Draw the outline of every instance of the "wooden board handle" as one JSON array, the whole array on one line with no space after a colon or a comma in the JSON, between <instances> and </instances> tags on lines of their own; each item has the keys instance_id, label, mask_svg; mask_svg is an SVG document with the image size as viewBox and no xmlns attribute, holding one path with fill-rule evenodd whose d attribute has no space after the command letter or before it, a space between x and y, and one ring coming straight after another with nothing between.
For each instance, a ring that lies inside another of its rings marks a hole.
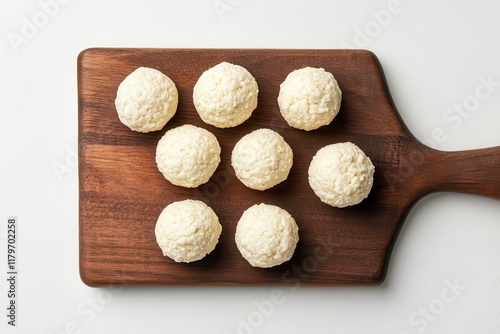
<instances>
[{"instance_id":1,"label":"wooden board handle","mask_svg":"<svg viewBox=\"0 0 500 334\"><path fill-rule=\"evenodd\" d=\"M435 167L427 169L433 171L433 175L429 175L433 180L433 189L428 189L431 191L452 191L463 192L487 196L493 198L500 199L500 146L488 148L454 152L434 151L434 156L431 160Z\"/></svg>"}]
</instances>

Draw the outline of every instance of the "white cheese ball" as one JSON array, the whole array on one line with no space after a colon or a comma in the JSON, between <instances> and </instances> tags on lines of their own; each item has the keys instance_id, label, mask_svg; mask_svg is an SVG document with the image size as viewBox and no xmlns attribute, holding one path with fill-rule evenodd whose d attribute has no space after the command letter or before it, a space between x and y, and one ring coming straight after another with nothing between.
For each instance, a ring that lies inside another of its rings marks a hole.
<instances>
[{"instance_id":1,"label":"white cheese ball","mask_svg":"<svg viewBox=\"0 0 500 334\"><path fill-rule=\"evenodd\" d=\"M290 72L285 80L280 86L280 90L278 98L278 103L281 114L290 126L300 129L310 131L331 123L339 111L341 103L342 94L338 84L333 75L322 68L315 68L307 67Z\"/></svg>"},{"instance_id":2,"label":"white cheese ball","mask_svg":"<svg viewBox=\"0 0 500 334\"><path fill-rule=\"evenodd\" d=\"M157 221L155 229L156 240L164 255L169 257L177 262L185 262L187 263L199 260L203 258L214 250L218 242L222 229L222 227L217 216L212 209L202 202L197 200L186 200L172 203L164 208Z\"/></svg>"},{"instance_id":3,"label":"white cheese ball","mask_svg":"<svg viewBox=\"0 0 500 334\"><path fill-rule=\"evenodd\" d=\"M298 227L293 217L285 210L277 206L265 204L258 204L247 209L243 214L238 222L236 229L235 239L237 247L244 258L254 267L269 268L283 263L291 259L299 239Z\"/></svg>"},{"instance_id":4,"label":"white cheese ball","mask_svg":"<svg viewBox=\"0 0 500 334\"><path fill-rule=\"evenodd\" d=\"M232 64L226 62L222 62L204 72L200 77L194 87L193 94L193 101L196 109L202 120L206 123L219 128L225 128L234 127L246 121L251 115L253 111L257 106L258 94L258 86L256 80L246 69L241 66Z\"/></svg>"},{"instance_id":5,"label":"white cheese ball","mask_svg":"<svg viewBox=\"0 0 500 334\"><path fill-rule=\"evenodd\" d=\"M173 184L179 186L190 188L194 188L207 182L216 170L220 162L221 148L216 137L210 132L204 129L191 125L184 125L167 131L158 143L156 151L156 161L158 168L165 178Z\"/></svg>"},{"instance_id":6,"label":"white cheese ball","mask_svg":"<svg viewBox=\"0 0 500 334\"><path fill-rule=\"evenodd\" d=\"M231 157L231 164L238 179L249 188L260 190L265 190L273 187L286 179L293 164L293 154L292 150L281 135L274 131L269 129L260 129L254 131L240 139L233 149Z\"/></svg>"},{"instance_id":7,"label":"white cheese ball","mask_svg":"<svg viewBox=\"0 0 500 334\"><path fill-rule=\"evenodd\" d=\"M148 132L161 130L165 125L174 115L177 109L178 101L178 91L173 81L167 76L158 70L144 67L140 67L127 76L118 87L115 105L120 121L132 130L139 132Z\"/></svg>"},{"instance_id":8,"label":"white cheese ball","mask_svg":"<svg viewBox=\"0 0 500 334\"><path fill-rule=\"evenodd\" d=\"M357 145L348 142L329 145L320 149L313 158L310 164L308 172L310 186L321 201L332 206L341 208L358 204L367 197L371 190L373 184L374 166L371 161Z\"/></svg>"}]
</instances>

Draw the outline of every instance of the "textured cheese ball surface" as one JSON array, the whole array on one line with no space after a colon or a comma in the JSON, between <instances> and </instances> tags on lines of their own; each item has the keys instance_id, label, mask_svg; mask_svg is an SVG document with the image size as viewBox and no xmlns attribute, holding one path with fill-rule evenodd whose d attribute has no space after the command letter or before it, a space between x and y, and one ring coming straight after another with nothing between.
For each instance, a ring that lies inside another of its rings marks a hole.
<instances>
[{"instance_id":1,"label":"textured cheese ball surface","mask_svg":"<svg viewBox=\"0 0 500 334\"><path fill-rule=\"evenodd\" d=\"M225 128L237 126L247 120L257 106L258 94L258 86L256 81L252 75L246 69L241 66L232 64L226 62L222 62L204 72L200 77L194 87L193 94L193 101L196 109L202 120L208 124L221 128Z\"/></svg>"},{"instance_id":2,"label":"textured cheese ball surface","mask_svg":"<svg viewBox=\"0 0 500 334\"><path fill-rule=\"evenodd\" d=\"M140 67L126 77L118 87L115 105L120 121L132 130L140 132L148 132L161 130L165 125L174 115L176 111L178 103L178 92L174 83L170 78L159 71L151 68Z\"/></svg>"},{"instance_id":3,"label":"textured cheese ball surface","mask_svg":"<svg viewBox=\"0 0 500 334\"><path fill-rule=\"evenodd\" d=\"M285 210L277 206L264 204L258 204L249 208L244 212L239 221L236 228L235 240L238 249L244 258L254 267L269 268L280 264L290 260L295 250L299 238L298 227L293 217Z\"/></svg>"},{"instance_id":4,"label":"textured cheese ball surface","mask_svg":"<svg viewBox=\"0 0 500 334\"><path fill-rule=\"evenodd\" d=\"M288 75L285 80L280 86L280 90L278 98L278 103L281 114L290 126L307 131L316 129L322 126L330 124L339 111L341 103L342 94L338 84L333 75L322 68L315 68L307 67L301 69L295 70Z\"/></svg>"},{"instance_id":5,"label":"textured cheese ball surface","mask_svg":"<svg viewBox=\"0 0 500 334\"><path fill-rule=\"evenodd\" d=\"M239 180L248 187L257 190L265 190L271 188L285 180L287 178L293 163L293 154L292 150L281 135L274 131L269 129L260 129L254 131L240 139L233 149L231 157L231 164Z\"/></svg>"},{"instance_id":6,"label":"textured cheese ball surface","mask_svg":"<svg viewBox=\"0 0 500 334\"><path fill-rule=\"evenodd\" d=\"M191 125L184 125L167 131L158 143L156 151L156 161L158 168L162 173L166 179L175 185L190 188L194 188L207 182L216 170L220 162L221 148L216 137L210 132L204 129Z\"/></svg>"},{"instance_id":7,"label":"textured cheese ball surface","mask_svg":"<svg viewBox=\"0 0 500 334\"><path fill-rule=\"evenodd\" d=\"M175 202L164 208L157 221L155 229L156 240L164 255L169 257L177 262L191 262L199 260L203 258L214 250L222 230L222 227L217 216L211 208L201 201L193 200L185 200L183 201Z\"/></svg>"},{"instance_id":8,"label":"textured cheese ball surface","mask_svg":"<svg viewBox=\"0 0 500 334\"><path fill-rule=\"evenodd\" d=\"M313 158L308 170L310 186L321 201L332 206L341 208L354 205L359 203L368 196L373 184L374 166L370 160L359 147L352 143L348 142L329 145L320 149Z\"/></svg>"}]
</instances>

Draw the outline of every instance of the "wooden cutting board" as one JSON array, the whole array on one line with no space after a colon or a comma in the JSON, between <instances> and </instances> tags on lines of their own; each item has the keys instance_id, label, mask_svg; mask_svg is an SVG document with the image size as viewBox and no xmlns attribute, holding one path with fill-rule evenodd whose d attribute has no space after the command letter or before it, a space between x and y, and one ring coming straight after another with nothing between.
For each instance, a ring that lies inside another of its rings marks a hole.
<instances>
[{"instance_id":1,"label":"wooden cutting board","mask_svg":"<svg viewBox=\"0 0 500 334\"><path fill-rule=\"evenodd\" d=\"M103 48L83 50L78 59L79 133L79 214L80 272L82 280L91 287L113 283L152 285L297 285L380 284L385 278L391 251L403 222L413 204L421 197L433 191L455 191L475 193L500 199L500 147L460 152L444 152L431 149L417 141L404 126L391 99L379 62L373 53L361 50L154 49L120 49ZM325 145L345 141L354 142L371 158L376 168L373 188L368 198L358 205L342 209L333 208L320 202L308 185L307 168L315 152ZM192 90L199 77L205 70L223 61L238 64L248 69L255 77L260 89L258 107L248 121L234 129L219 129L203 123L197 114L192 102ZM216 249L203 260L188 264L177 263L164 256L156 243L154 231L156 220L164 207L172 202L187 199L199 199L210 205L219 217L223 231ZM298 222L300 239L294 257L288 262L270 269L252 268L242 257L235 246L234 237L236 224L244 210L256 203L274 204L286 209ZM339 114L330 125L308 132L290 128L280 115L276 101L280 84L290 71L307 66L322 67L334 74L343 92L342 106ZM222 147L221 164L210 181L196 189L187 189L171 185L156 168L155 151L158 140L166 131L184 124L192 124L205 128L216 135ZM133 132L119 122L114 104L118 85L129 73L141 66L156 68L170 77L176 83L179 93L179 104L176 116L160 131L146 134ZM283 136L294 151L294 165L287 180L272 189L262 192L246 188L235 176L230 164L230 155L235 143L244 135L258 128L272 128Z\"/></svg>"}]
</instances>

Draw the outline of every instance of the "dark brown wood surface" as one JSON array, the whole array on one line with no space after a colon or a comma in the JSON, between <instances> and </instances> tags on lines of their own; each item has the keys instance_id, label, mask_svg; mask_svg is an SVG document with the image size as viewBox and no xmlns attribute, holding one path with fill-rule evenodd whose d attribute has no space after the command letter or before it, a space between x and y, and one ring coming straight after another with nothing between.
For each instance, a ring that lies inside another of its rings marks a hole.
<instances>
[{"instance_id":1,"label":"dark brown wood surface","mask_svg":"<svg viewBox=\"0 0 500 334\"><path fill-rule=\"evenodd\" d=\"M461 152L442 152L431 149L418 142L405 128L391 100L379 62L373 53L360 50L266 50L244 49L102 49L83 50L78 59L79 133L79 209L80 275L86 284L96 287L111 283L150 285L297 285L379 284L384 281L392 248L405 217L414 203L425 194L439 190L468 192L500 199L500 147ZM359 205L342 209L333 208L320 202L308 185L307 174L308 165L317 150L325 145L345 141L354 142L371 158L376 168L374 185L369 197ZM203 71L223 61L242 65L254 75L260 88L258 107L248 121L234 129L219 129L203 123L195 111L192 101L192 88ZM157 218L164 207L172 202L185 199L199 199L210 205L219 217L223 230L219 243L214 251L201 261L188 264L178 264L164 256L156 243L154 229ZM299 226L300 240L293 258L288 262L270 269L252 268L240 255L234 241L236 223L245 209L256 203L266 203L280 206L294 216ZM307 66L322 67L334 74L343 92L342 106L339 114L330 125L308 132L290 128L280 115L276 101L280 84L290 71ZM196 189L187 189L171 185L156 168L155 151L158 140L168 130L187 123L202 127L214 133L222 146L222 161L211 180ZM119 122L114 104L118 85L127 75L140 66L156 68L170 77L176 83L179 93L179 104L176 116L160 131L146 134L133 132ZM244 135L258 128L271 128L283 135L294 151L294 164L288 179L272 189L262 192L246 188L235 176L230 164L230 154L235 143Z\"/></svg>"}]
</instances>

